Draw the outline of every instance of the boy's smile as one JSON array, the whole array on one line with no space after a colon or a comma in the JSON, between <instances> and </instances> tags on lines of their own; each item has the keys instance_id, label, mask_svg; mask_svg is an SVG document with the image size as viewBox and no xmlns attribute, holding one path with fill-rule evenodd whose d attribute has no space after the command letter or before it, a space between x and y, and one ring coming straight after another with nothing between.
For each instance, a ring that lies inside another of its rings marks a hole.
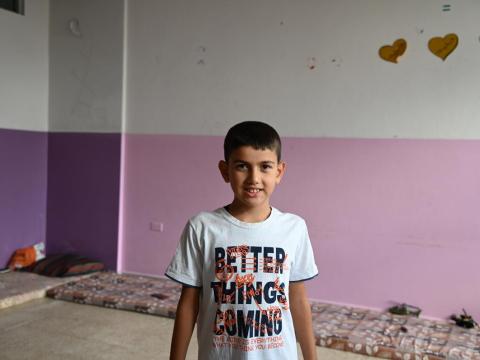
<instances>
[{"instance_id":1,"label":"boy's smile","mask_svg":"<svg viewBox=\"0 0 480 360\"><path fill-rule=\"evenodd\" d=\"M251 222L256 222L264 220L268 217L270 210L269 200L276 186L280 181L285 170L285 163L278 161L276 152L269 149L264 150L260 149L257 150L250 146L243 146L234 150L231 154L228 162L220 161L219 166L222 176L226 182L230 183L235 198L229 207L229 211L235 216L241 220Z\"/></svg>"}]
</instances>

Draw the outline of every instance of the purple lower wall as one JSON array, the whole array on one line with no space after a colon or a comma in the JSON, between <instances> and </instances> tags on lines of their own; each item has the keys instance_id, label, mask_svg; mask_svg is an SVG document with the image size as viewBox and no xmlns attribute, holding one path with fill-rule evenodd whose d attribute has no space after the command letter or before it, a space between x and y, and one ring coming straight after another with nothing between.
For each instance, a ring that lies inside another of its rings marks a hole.
<instances>
[{"instance_id":1,"label":"purple lower wall","mask_svg":"<svg viewBox=\"0 0 480 360\"><path fill-rule=\"evenodd\" d=\"M272 204L282 210L297 213L306 219L320 272L317 278L307 283L310 297L324 301L383 309L395 302L406 302L422 307L426 316L444 318L464 308L480 319L480 288L478 284L478 255L480 251L480 141L311 139L287 138L284 142L284 157L287 163L287 171L272 200ZM125 135L124 166L123 219L119 267L122 271L162 275L174 251L180 233L187 219L198 211L222 206L231 200L231 192L218 173L217 164L222 156L222 137L150 135ZM151 221L163 222L163 232L150 231Z\"/></svg>"},{"instance_id":2,"label":"purple lower wall","mask_svg":"<svg viewBox=\"0 0 480 360\"><path fill-rule=\"evenodd\" d=\"M47 254L73 252L104 262L109 269L115 270L117 263L120 173L121 134L59 133L49 133L49 140L47 228Z\"/></svg>"},{"instance_id":3,"label":"purple lower wall","mask_svg":"<svg viewBox=\"0 0 480 360\"><path fill-rule=\"evenodd\" d=\"M37 132L0 129L0 268L5 267L13 251L19 248L32 245L36 243L45 241L47 162L47 133Z\"/></svg>"}]
</instances>

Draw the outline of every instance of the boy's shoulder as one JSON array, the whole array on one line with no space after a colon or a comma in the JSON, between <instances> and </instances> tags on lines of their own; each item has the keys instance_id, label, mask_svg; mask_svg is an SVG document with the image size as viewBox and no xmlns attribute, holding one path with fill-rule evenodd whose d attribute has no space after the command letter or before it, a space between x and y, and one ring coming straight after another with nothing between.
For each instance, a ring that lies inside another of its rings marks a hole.
<instances>
[{"instance_id":1,"label":"boy's shoulder","mask_svg":"<svg viewBox=\"0 0 480 360\"><path fill-rule=\"evenodd\" d=\"M286 212L284 212L276 208L272 208L272 215L274 211L275 212L279 214L279 216L281 216L286 219L291 219L297 221L304 221L304 219L300 216L294 213Z\"/></svg>"},{"instance_id":2,"label":"boy's shoulder","mask_svg":"<svg viewBox=\"0 0 480 360\"><path fill-rule=\"evenodd\" d=\"M196 226L207 223L217 222L221 220L222 218L222 208L218 208L218 209L211 211L202 211L193 216L188 220L189 224L190 224L195 227Z\"/></svg>"},{"instance_id":3,"label":"boy's shoulder","mask_svg":"<svg viewBox=\"0 0 480 360\"><path fill-rule=\"evenodd\" d=\"M290 223L306 225L306 223L304 219L300 216L296 214L287 212L283 212L275 208L272 208L272 216L276 211L278 220L284 223Z\"/></svg>"}]
</instances>

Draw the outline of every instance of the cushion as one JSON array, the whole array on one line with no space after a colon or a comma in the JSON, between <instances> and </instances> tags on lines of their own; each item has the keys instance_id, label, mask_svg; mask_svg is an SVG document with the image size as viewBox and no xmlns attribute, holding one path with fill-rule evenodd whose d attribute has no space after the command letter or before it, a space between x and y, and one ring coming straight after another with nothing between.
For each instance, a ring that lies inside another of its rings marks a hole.
<instances>
[{"instance_id":1,"label":"cushion","mask_svg":"<svg viewBox=\"0 0 480 360\"><path fill-rule=\"evenodd\" d=\"M8 264L8 268L12 270L26 267L34 263L35 261L43 259L45 256L45 247L44 243L39 243L34 245L16 250L11 257Z\"/></svg>"},{"instance_id":2,"label":"cushion","mask_svg":"<svg viewBox=\"0 0 480 360\"><path fill-rule=\"evenodd\" d=\"M58 254L48 256L45 258L36 262L29 266L21 269L21 271L26 271L35 273L41 275L56 277L64 277L85 274L103 270L104 268L104 264L100 262L92 260L82 256L74 254Z\"/></svg>"}]
</instances>

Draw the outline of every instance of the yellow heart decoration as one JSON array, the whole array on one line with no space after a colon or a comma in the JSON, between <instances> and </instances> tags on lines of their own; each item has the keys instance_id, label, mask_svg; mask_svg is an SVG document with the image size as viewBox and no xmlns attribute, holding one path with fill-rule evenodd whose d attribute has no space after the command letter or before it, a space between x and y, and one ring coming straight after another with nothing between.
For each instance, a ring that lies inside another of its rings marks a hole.
<instances>
[{"instance_id":1,"label":"yellow heart decoration","mask_svg":"<svg viewBox=\"0 0 480 360\"><path fill-rule=\"evenodd\" d=\"M429 48L432 53L442 59L443 61L454 51L458 44L458 35L451 33L453 34L448 34L442 38L443 37L435 37L430 39L428 45Z\"/></svg>"},{"instance_id":2,"label":"yellow heart decoration","mask_svg":"<svg viewBox=\"0 0 480 360\"><path fill-rule=\"evenodd\" d=\"M397 59L402 55L403 55L407 47L407 43L406 40L402 39L397 39L392 45L388 45L382 46L379 50L379 55L383 60L395 63L397 63Z\"/></svg>"}]
</instances>

